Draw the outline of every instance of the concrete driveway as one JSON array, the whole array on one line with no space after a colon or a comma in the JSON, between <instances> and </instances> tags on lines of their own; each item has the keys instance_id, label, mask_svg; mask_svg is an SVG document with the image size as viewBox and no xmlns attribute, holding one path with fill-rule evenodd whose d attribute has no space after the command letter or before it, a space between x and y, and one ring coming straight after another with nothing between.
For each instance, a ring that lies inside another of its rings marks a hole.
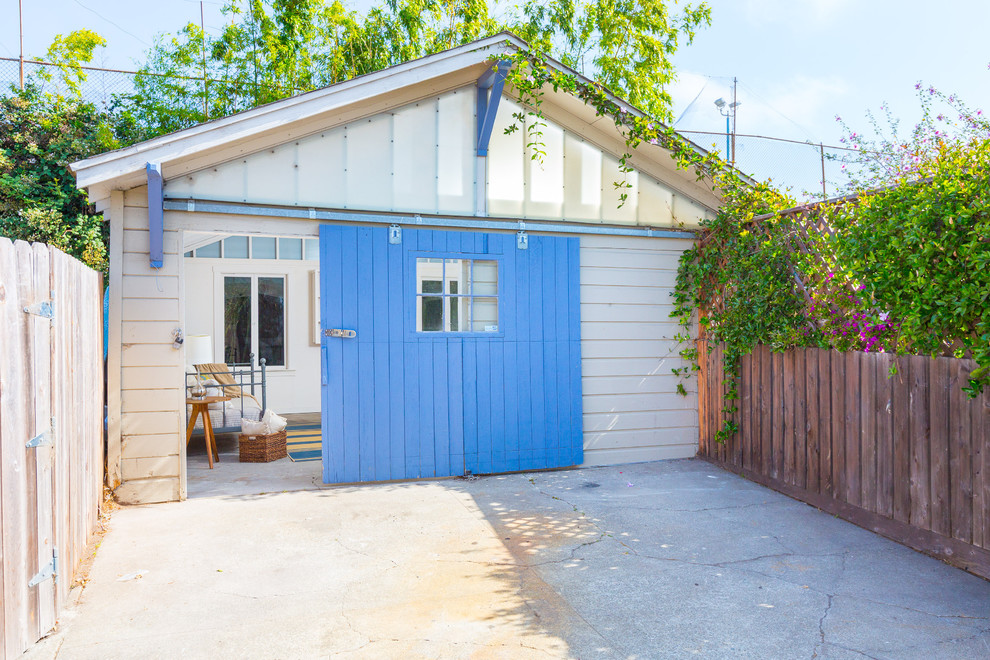
<instances>
[{"instance_id":1,"label":"concrete driveway","mask_svg":"<svg viewBox=\"0 0 990 660\"><path fill-rule=\"evenodd\" d=\"M331 488L247 496L215 496L175 504L125 508L115 514L78 606L67 614L63 630L35 651L63 658L684 658L985 658L990 656L990 583L970 575L695 459L615 467L438 481Z\"/></svg>"}]
</instances>

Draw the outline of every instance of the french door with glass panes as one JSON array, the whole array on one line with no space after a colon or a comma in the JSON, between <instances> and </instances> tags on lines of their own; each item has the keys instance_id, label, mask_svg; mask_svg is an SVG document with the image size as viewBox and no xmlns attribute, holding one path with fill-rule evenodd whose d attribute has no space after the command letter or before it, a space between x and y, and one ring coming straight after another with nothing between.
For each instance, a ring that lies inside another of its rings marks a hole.
<instances>
[{"instance_id":1,"label":"french door with glass panes","mask_svg":"<svg viewBox=\"0 0 990 660\"><path fill-rule=\"evenodd\" d=\"M263 358L267 367L286 367L286 276L281 274L224 274L222 278L217 322L223 361L228 364L246 364L253 361L257 366Z\"/></svg>"}]
</instances>

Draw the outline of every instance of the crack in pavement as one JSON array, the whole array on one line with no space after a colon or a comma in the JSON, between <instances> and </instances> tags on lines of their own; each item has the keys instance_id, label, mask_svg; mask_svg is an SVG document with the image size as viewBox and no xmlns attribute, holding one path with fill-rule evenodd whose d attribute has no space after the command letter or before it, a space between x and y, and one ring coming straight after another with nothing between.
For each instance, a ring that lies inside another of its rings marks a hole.
<instances>
[{"instance_id":1,"label":"crack in pavement","mask_svg":"<svg viewBox=\"0 0 990 660\"><path fill-rule=\"evenodd\" d=\"M826 644L824 624L829 614L833 604L834 595L828 593L827 598L827 606L822 616L819 621L819 628L820 642L814 646L812 654L812 660L818 656L818 650L823 649Z\"/></svg>"}]
</instances>

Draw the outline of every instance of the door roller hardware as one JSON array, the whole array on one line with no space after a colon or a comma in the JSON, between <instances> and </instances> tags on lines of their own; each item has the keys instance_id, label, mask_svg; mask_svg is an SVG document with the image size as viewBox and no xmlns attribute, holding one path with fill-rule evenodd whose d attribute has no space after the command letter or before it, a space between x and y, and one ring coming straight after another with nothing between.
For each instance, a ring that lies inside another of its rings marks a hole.
<instances>
[{"instance_id":1,"label":"door roller hardware","mask_svg":"<svg viewBox=\"0 0 990 660\"><path fill-rule=\"evenodd\" d=\"M338 338L356 338L356 331L352 330L340 329L326 329L322 332L325 337Z\"/></svg>"}]
</instances>

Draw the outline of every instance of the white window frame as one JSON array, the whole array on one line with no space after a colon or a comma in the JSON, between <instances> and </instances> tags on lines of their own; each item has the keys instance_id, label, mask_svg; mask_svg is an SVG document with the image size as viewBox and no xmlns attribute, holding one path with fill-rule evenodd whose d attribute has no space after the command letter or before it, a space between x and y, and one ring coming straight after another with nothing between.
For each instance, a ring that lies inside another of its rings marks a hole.
<instances>
[{"instance_id":1,"label":"white window frame","mask_svg":"<svg viewBox=\"0 0 990 660\"><path fill-rule=\"evenodd\" d=\"M258 261L251 260L250 265L243 268L232 268L226 263L219 267L214 267L214 349L217 362L225 362L225 328L224 317L225 277L247 277L251 279L251 351L255 356L254 363L256 367L260 358L258 347L258 310L257 301L259 277L280 277L283 281L284 302L283 300L284 365L266 365L266 369L282 371L290 371L290 340L289 321L291 317L289 295L290 280L289 275L284 269L258 267ZM270 260L272 266L277 266L277 260ZM243 262L248 260L233 260L233 263Z\"/></svg>"}]
</instances>

